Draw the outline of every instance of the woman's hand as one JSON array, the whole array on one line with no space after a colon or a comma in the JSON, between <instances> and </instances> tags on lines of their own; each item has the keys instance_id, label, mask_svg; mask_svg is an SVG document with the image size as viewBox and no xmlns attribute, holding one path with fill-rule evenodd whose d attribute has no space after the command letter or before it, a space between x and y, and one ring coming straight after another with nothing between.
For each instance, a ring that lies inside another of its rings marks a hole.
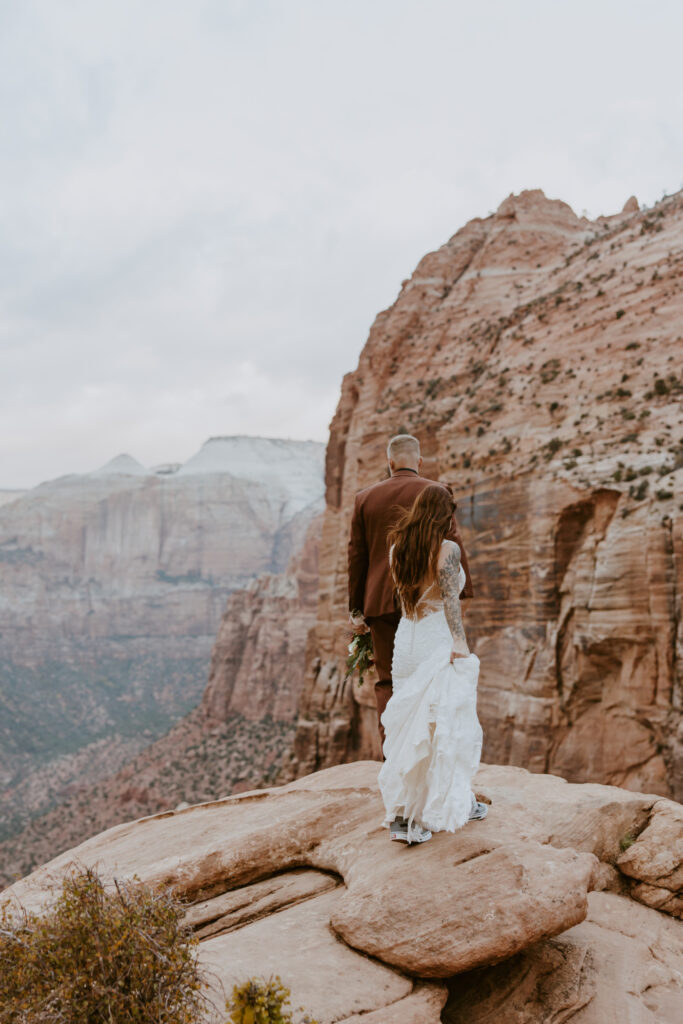
<instances>
[{"instance_id":1,"label":"woman's hand","mask_svg":"<svg viewBox=\"0 0 683 1024\"><path fill-rule=\"evenodd\" d=\"M465 652L459 651L453 648L450 655L450 662L453 663L457 659L465 658L469 656L470 652L468 651Z\"/></svg>"}]
</instances>

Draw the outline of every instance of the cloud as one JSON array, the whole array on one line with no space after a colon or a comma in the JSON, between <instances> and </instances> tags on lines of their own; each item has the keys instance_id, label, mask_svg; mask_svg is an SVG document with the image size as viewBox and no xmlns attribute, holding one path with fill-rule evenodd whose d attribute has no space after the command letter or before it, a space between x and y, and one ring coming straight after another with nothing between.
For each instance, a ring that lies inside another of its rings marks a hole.
<instances>
[{"instance_id":1,"label":"cloud","mask_svg":"<svg viewBox=\"0 0 683 1024\"><path fill-rule=\"evenodd\" d=\"M680 186L683 145L678 50L683 14L676 4L606 3L489 2L477 5L438 0L235 2L74 0L64 4L26 0L0 8L0 90L3 124L0 146L0 486L25 486L68 471L92 468L124 448L146 463L185 459L209 434L244 432L325 439L343 373L353 368L376 312L390 303L423 253L439 245L472 216L484 215L512 191L538 186L592 215L616 211L633 191L646 202ZM656 46L649 46L655 13L659 22Z\"/></svg>"}]
</instances>

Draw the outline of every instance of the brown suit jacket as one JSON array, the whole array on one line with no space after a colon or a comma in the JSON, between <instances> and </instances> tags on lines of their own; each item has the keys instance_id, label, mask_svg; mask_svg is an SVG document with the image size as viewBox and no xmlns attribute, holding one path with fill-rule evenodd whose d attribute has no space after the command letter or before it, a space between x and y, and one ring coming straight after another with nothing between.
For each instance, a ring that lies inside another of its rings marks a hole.
<instances>
[{"instance_id":1,"label":"brown suit jacket","mask_svg":"<svg viewBox=\"0 0 683 1024\"><path fill-rule=\"evenodd\" d=\"M359 610L367 617L389 614L397 610L388 557L387 539L400 514L397 510L410 508L418 494L427 486L436 482L419 476L410 470L404 469L395 472L393 476L358 492L355 500L348 551L349 611ZM446 538L456 541L461 549L462 565L466 575L466 583L460 598L472 597L473 591L466 552L456 526L454 514L452 527Z\"/></svg>"}]
</instances>

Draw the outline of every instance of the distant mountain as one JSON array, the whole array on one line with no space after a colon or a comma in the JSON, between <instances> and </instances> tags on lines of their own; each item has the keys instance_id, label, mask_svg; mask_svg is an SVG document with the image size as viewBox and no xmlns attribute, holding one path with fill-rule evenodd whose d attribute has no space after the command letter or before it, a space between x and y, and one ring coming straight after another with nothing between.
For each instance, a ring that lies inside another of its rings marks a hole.
<instances>
[{"instance_id":1,"label":"distant mountain","mask_svg":"<svg viewBox=\"0 0 683 1024\"><path fill-rule=\"evenodd\" d=\"M0 489L0 506L15 501L25 493L25 491L21 490Z\"/></svg>"},{"instance_id":2,"label":"distant mountain","mask_svg":"<svg viewBox=\"0 0 683 1024\"><path fill-rule=\"evenodd\" d=\"M187 463L148 469L130 455L120 455L92 473L62 477L0 502L0 840L19 831L29 818L60 802L74 783L108 776L196 705L207 682L211 650L229 594L263 573L281 573L300 544L309 522L322 507L324 445L316 443L244 437L212 438Z\"/></svg>"}]
</instances>

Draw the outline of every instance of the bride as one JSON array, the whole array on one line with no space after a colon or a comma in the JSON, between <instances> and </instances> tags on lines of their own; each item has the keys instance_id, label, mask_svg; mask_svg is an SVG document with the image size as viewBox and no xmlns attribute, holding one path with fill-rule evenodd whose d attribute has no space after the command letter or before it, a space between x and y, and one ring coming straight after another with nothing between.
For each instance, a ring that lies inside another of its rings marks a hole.
<instances>
[{"instance_id":1,"label":"bride","mask_svg":"<svg viewBox=\"0 0 683 1024\"><path fill-rule=\"evenodd\" d=\"M386 734L384 749L385 761L378 776L391 838L413 844L430 840L433 831L455 831L469 820L485 818L488 807L475 799L470 783L480 761L482 734L476 711L479 659L469 651L462 622L459 595L465 581L458 544L446 539L455 506L445 487L434 485L423 490L389 536L391 570L403 613L396 635L392 665L393 693L381 718Z\"/></svg>"}]
</instances>

